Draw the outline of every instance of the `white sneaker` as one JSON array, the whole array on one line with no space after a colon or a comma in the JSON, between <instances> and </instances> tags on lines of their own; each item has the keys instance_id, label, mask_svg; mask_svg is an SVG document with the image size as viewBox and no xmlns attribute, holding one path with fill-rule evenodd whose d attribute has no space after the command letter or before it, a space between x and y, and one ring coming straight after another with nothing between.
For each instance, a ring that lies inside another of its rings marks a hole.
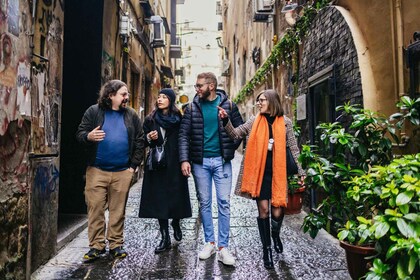
<instances>
[{"instance_id":1,"label":"white sneaker","mask_svg":"<svg viewBox=\"0 0 420 280\"><path fill-rule=\"evenodd\" d=\"M218 261L220 261L225 265L231 266L235 265L235 260L233 256L230 253L227 248L222 248L218 253Z\"/></svg>"},{"instance_id":2,"label":"white sneaker","mask_svg":"<svg viewBox=\"0 0 420 280\"><path fill-rule=\"evenodd\" d=\"M203 260L207 259L212 255L215 253L216 253L216 249L215 245L211 244L212 243L209 243L205 244L201 251L199 253L199 259Z\"/></svg>"}]
</instances>

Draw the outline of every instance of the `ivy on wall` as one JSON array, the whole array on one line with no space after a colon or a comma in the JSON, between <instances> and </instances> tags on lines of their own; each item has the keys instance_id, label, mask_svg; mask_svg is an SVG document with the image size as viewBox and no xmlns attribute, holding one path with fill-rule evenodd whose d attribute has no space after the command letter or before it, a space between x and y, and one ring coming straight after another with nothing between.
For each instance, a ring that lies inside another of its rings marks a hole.
<instances>
[{"instance_id":1,"label":"ivy on wall","mask_svg":"<svg viewBox=\"0 0 420 280\"><path fill-rule=\"evenodd\" d=\"M245 101L246 97L252 94L255 88L266 81L266 80L274 69L274 67L280 68L280 65L285 65L290 68L294 65L295 74L294 85L294 91L297 92L297 88L299 73L299 60L297 56L299 49L299 45L300 45L318 11L330 3L326 0L318 1L315 4L304 6L302 17L301 15L293 28L288 28L283 36L273 48L271 53L255 74L252 78L239 92L234 99L235 104Z\"/></svg>"}]
</instances>

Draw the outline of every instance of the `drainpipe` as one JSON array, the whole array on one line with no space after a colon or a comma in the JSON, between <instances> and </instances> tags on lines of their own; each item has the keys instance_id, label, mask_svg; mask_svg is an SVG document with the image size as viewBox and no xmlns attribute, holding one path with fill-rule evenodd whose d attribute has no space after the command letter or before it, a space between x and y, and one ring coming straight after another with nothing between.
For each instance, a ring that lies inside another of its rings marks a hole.
<instances>
[{"instance_id":1,"label":"drainpipe","mask_svg":"<svg viewBox=\"0 0 420 280\"><path fill-rule=\"evenodd\" d=\"M404 84L404 74L403 45L403 31L402 12L401 7L402 1L400 0L396 0L395 3L395 18L397 41L397 58L398 66L397 70L398 84L398 95L397 97L399 101L399 98L405 95Z\"/></svg>"},{"instance_id":2,"label":"drainpipe","mask_svg":"<svg viewBox=\"0 0 420 280\"><path fill-rule=\"evenodd\" d=\"M402 96L406 95L405 91L404 82L404 66L403 47L404 49L403 32L404 30L402 18L402 0L395 0L395 5L394 5L394 0L391 0L391 9L393 10L391 14L392 15L393 29L396 34L393 33L393 38L394 42L396 38L396 50L395 48L395 42L394 44L394 54L396 61L397 67L395 70L395 74L397 85L396 103ZM408 139L406 133L407 128L405 124L404 124L401 130L400 136L403 143L398 145L399 147L403 147L407 145Z\"/></svg>"}]
</instances>

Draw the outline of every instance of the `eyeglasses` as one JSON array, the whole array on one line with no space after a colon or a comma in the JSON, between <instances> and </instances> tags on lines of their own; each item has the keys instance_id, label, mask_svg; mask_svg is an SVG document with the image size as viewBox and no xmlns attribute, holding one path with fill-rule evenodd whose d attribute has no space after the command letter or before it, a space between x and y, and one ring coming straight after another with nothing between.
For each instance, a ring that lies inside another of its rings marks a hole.
<instances>
[{"instance_id":1,"label":"eyeglasses","mask_svg":"<svg viewBox=\"0 0 420 280\"><path fill-rule=\"evenodd\" d=\"M257 100L256 98L256 103L262 103L268 100L265 98L258 98Z\"/></svg>"},{"instance_id":2,"label":"eyeglasses","mask_svg":"<svg viewBox=\"0 0 420 280\"><path fill-rule=\"evenodd\" d=\"M202 84L195 84L194 87L196 89L200 89L206 84L207 84L209 83L206 83Z\"/></svg>"}]
</instances>

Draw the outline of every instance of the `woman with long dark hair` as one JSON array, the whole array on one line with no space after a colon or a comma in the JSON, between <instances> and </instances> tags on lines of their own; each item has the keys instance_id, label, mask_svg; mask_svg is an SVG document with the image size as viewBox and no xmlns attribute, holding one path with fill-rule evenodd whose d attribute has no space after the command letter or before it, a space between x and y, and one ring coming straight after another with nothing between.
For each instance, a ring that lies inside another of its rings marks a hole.
<instances>
[{"instance_id":1,"label":"woman with long dark hair","mask_svg":"<svg viewBox=\"0 0 420 280\"><path fill-rule=\"evenodd\" d=\"M174 238L179 242L182 238L182 233L180 225L180 219L192 216L187 179L189 179L182 175L179 159L178 150L178 135L180 123L182 116L180 111L175 105L176 96L173 90L169 88L165 88L160 91L154 110L146 117L143 127L147 145L152 148L163 144L166 156L166 167L155 170L147 164L145 164L139 215L142 218L156 218L159 222L161 237L161 241L155 249L156 254L160 253L171 248L171 240L169 234L169 223L168 219L172 219L172 227L174 231Z\"/></svg>"},{"instance_id":2,"label":"woman with long dark hair","mask_svg":"<svg viewBox=\"0 0 420 280\"><path fill-rule=\"evenodd\" d=\"M279 95L275 90L269 89L257 94L256 105L260 111L256 116L252 116L246 123L235 128L231 123L225 111L219 107L219 115L225 126L225 130L231 138L236 139L248 137L246 150L237 181L237 189L256 200L259 214L257 219L260 236L263 247L263 254L264 266L269 269L273 268L270 232L270 212L271 214L271 236L273 240L275 252L280 253L284 250L280 237L280 232L284 216L284 209L287 205L287 182L286 159L286 147L289 147L298 166L298 173L302 176L299 183L303 184L305 174L298 161L299 151L293 131L293 125L290 119L284 115Z\"/></svg>"}]
</instances>

